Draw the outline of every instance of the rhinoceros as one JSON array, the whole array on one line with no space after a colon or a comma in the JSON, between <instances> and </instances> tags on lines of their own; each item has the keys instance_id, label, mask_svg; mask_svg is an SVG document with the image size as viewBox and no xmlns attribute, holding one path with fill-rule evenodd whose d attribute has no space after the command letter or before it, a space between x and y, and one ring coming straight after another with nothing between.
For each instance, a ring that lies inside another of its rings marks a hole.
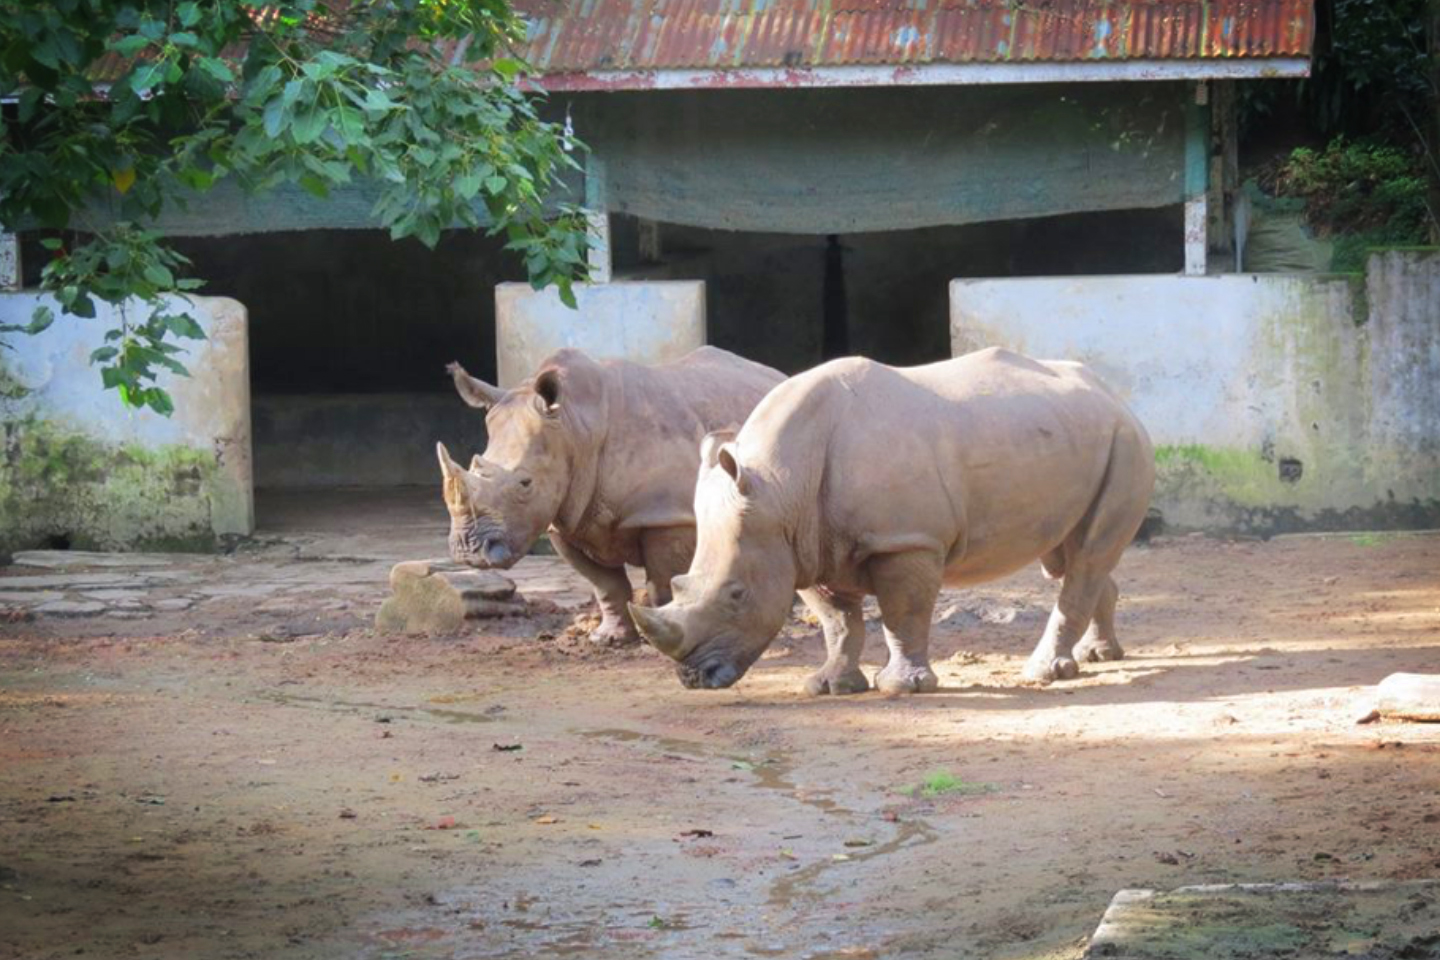
<instances>
[{"instance_id":1,"label":"rhinoceros","mask_svg":"<svg viewBox=\"0 0 1440 960\"><path fill-rule=\"evenodd\" d=\"M461 398L486 412L488 447L464 469L438 444L445 502L451 517L449 544L452 560L483 568L510 568L549 527L555 550L593 586L603 619L590 639L610 643L640 642L626 605L633 595L625 564L644 567L649 595L660 603L669 602L671 577L687 568L695 546L695 521L692 506L701 439L712 430L740 425L762 397L784 378L779 372L714 347L702 347L671 363L647 366L620 360L596 361L577 349L562 349L543 361L533 376L507 392L469 375L456 363L448 367Z\"/></svg>"},{"instance_id":2,"label":"rhinoceros","mask_svg":"<svg viewBox=\"0 0 1440 960\"><path fill-rule=\"evenodd\" d=\"M876 595L890 658L875 680L882 693L927 692L939 685L926 655L933 608L942 584L964 586L1002 577L1038 559L1047 575L1064 580L1044 634L1023 670L1026 677L1046 682L1078 675L1077 661L1118 659L1124 655L1115 635L1116 586L1111 573L1145 517L1154 481L1153 449L1141 423L1097 377L1078 362L1036 360L993 347L944 362L900 370L858 357L833 361L786 381L767 395L736 434L712 434L704 440L695 502L699 541L689 572L673 581L673 602L660 608L630 607L641 633L678 662L677 673L686 687L723 688L735 683L760 656L787 619L796 588L812 605L828 603L825 664L805 682L809 694L861 692L870 686L859 666L864 640L863 597Z\"/></svg>"}]
</instances>

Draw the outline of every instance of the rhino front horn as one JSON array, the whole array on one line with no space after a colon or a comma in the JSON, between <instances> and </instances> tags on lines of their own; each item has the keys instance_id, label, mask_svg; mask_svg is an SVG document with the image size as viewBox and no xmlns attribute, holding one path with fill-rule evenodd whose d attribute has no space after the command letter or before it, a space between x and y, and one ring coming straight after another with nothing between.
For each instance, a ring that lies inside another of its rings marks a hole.
<instances>
[{"instance_id":1,"label":"rhino front horn","mask_svg":"<svg viewBox=\"0 0 1440 960\"><path fill-rule=\"evenodd\" d=\"M627 607L641 635L655 648L669 656L676 658L683 646L684 636L684 627L673 619L673 615L661 609L655 609L630 603Z\"/></svg>"}]
</instances>

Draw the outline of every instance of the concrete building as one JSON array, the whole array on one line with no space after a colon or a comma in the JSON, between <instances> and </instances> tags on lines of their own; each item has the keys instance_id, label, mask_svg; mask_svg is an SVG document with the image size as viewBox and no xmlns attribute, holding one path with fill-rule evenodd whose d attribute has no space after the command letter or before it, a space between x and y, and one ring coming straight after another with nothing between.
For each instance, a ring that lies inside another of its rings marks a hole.
<instances>
[{"instance_id":1,"label":"concrete building","mask_svg":"<svg viewBox=\"0 0 1440 960\"><path fill-rule=\"evenodd\" d=\"M566 121L591 148L584 177L569 188L592 211L594 280L575 315L523 285L520 264L485 237L455 232L431 253L415 243L393 244L369 226L363 186L323 204L295 191L256 198L222 192L162 223L210 283L206 291L246 305L255 487L267 488L432 484L434 439L464 451L483 445L482 421L452 397L442 364L458 358L479 375L511 383L548 349L563 343L653 360L707 341L792 372L847 352L908 365L990 341L1093 362L1132 395L1164 450L1188 451L1191 474L1216 450L1255 473L1293 459L1326 496L1297 501L1293 482L1239 494L1189 478L1168 483L1160 504L1174 522L1229 530L1433 521L1439 492L1434 476L1403 485L1406 509L1386 512L1371 469L1332 484L1319 448L1283 450L1294 404L1274 403L1244 430L1170 414L1216 394L1238 411L1233 383L1280 359L1245 347L1264 329L1341 314L1333 282L1314 278L1262 283L1233 276L1237 179L1234 82L1306 75L1316 23L1307 0L1058 0L1042 4L991 0L598 0L521 0L530 24L525 51L553 118ZM1438 400L1420 386L1392 410L1432 451L1403 469L1432 466ZM1431 267L1388 263L1386 276L1406 276L1417 338L1435 304ZM1137 372L1133 337L1167 360ZM1197 369L1217 393L1196 392ZM1213 336L1245 328L1216 347ZM1310 310L1316 296L1336 310Z\"/></svg>"}]
</instances>

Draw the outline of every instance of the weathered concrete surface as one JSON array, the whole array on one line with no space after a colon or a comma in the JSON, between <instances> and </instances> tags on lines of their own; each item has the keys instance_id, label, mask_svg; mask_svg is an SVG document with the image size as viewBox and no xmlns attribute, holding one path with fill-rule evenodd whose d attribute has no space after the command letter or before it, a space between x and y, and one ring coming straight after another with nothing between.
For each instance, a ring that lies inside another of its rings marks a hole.
<instances>
[{"instance_id":1,"label":"weathered concrete surface","mask_svg":"<svg viewBox=\"0 0 1440 960\"><path fill-rule=\"evenodd\" d=\"M1115 895L1085 954L1086 959L1127 958L1134 960L1233 960L1281 956L1305 960L1339 956L1357 956L1379 960L1440 957L1440 880L1400 882L1235 884L1184 887L1171 891L1123 890Z\"/></svg>"},{"instance_id":2,"label":"weathered concrete surface","mask_svg":"<svg viewBox=\"0 0 1440 960\"><path fill-rule=\"evenodd\" d=\"M402 486L413 485L434 486L434 443L441 440L466 459L486 446L483 414L465 405L455 395L442 366L437 366L435 379L445 390L435 394L400 393L324 395L276 394L256 397L253 406L255 485L260 488L317 488Z\"/></svg>"},{"instance_id":3,"label":"weathered concrete surface","mask_svg":"<svg viewBox=\"0 0 1440 960\"><path fill-rule=\"evenodd\" d=\"M678 359L706 343L705 283L698 281L651 281L576 285L577 311L564 306L553 287L537 292L527 284L507 283L496 286L497 354L499 386L510 389L533 372L544 358L562 347L577 347L596 359L621 358L644 364L655 364Z\"/></svg>"},{"instance_id":4,"label":"weathered concrete surface","mask_svg":"<svg viewBox=\"0 0 1440 960\"><path fill-rule=\"evenodd\" d=\"M1426 528L1440 523L1440 253L1421 251L1372 254L1366 278L1272 275L1087 277L952 281L951 338L955 354L987 345L1009 346L1035 356L1081 360L1092 366L1136 411L1155 440L1159 473L1155 503L1172 527L1265 535L1296 530Z\"/></svg>"},{"instance_id":5,"label":"weathered concrete surface","mask_svg":"<svg viewBox=\"0 0 1440 960\"><path fill-rule=\"evenodd\" d=\"M524 599L517 598L515 582L495 572L474 569L446 560L423 560L398 563L391 572L389 581L394 594L383 602L376 616L376 629L383 633L447 633L459 630L467 619L480 619L525 612Z\"/></svg>"},{"instance_id":6,"label":"weathered concrete surface","mask_svg":"<svg viewBox=\"0 0 1440 960\"><path fill-rule=\"evenodd\" d=\"M1429 675L1409 673L1397 673L1386 677L1377 687L1376 710L1381 717L1430 722L1440 722L1440 675Z\"/></svg>"},{"instance_id":7,"label":"weathered concrete surface","mask_svg":"<svg viewBox=\"0 0 1440 960\"><path fill-rule=\"evenodd\" d=\"M32 547L60 538L76 547L112 550L150 546L208 550L224 534L247 534L254 528L246 312L241 303L225 298L194 297L189 308L178 302L171 309L188 309L208 335L205 341L189 342L180 358L193 375L187 378L161 374L160 382L174 397L176 412L170 417L123 409L114 391L104 391L98 371L87 360L105 331L120 324L103 304L97 318L87 320L63 315L40 336L10 335L11 350L0 352L0 550ZM27 323L35 306L49 298L22 293L0 295L0 323Z\"/></svg>"}]
</instances>

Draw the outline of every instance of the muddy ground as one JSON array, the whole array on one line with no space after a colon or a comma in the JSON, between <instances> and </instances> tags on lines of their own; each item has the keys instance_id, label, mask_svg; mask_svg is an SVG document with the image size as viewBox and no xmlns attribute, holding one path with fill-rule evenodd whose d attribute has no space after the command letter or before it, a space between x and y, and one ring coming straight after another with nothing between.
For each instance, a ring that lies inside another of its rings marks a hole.
<instances>
[{"instance_id":1,"label":"muddy ground","mask_svg":"<svg viewBox=\"0 0 1440 960\"><path fill-rule=\"evenodd\" d=\"M601 651L565 633L569 611L490 622L472 635L419 638L375 635L366 625L380 599L384 536L323 558L281 541L229 558L180 562L126 613L0 623L0 957L205 958L771 957L1054 958L1077 956L1116 890L1216 882L1440 877L1440 725L1356 724L1365 687L1396 671L1440 671L1440 536L1345 536L1236 543L1184 537L1130 550L1120 570L1122 663L1085 666L1081 680L1039 688L1020 683L1019 670L1040 632L1054 589L1035 568L981 590L946 593L934 638L942 691L924 697L803 699L797 687L821 659L819 631L796 621L736 689L687 692L653 651ZM521 589L565 579L552 560L526 558ZM884 655L873 623L866 664ZM4 580L40 571L8 567Z\"/></svg>"}]
</instances>

